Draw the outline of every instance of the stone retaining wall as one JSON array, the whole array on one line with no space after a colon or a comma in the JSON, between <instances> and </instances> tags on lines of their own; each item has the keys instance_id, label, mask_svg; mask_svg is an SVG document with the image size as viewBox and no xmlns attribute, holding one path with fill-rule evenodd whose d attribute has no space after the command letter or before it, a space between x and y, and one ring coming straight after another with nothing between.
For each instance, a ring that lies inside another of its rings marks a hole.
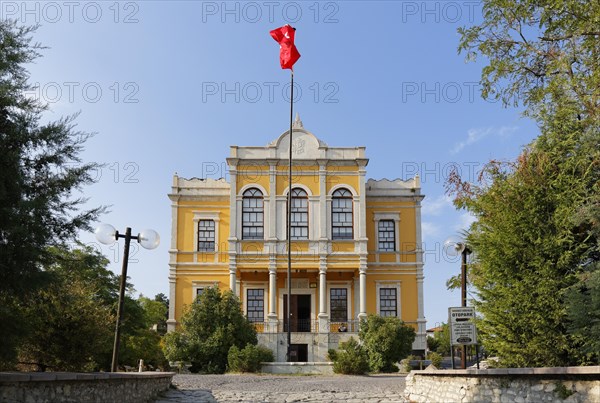
<instances>
[{"instance_id":1,"label":"stone retaining wall","mask_svg":"<svg viewBox=\"0 0 600 403\"><path fill-rule=\"evenodd\" d=\"M168 372L122 373L66 373L62 372L34 373L0 373L0 403L60 402L151 402L162 392L169 388L174 373Z\"/></svg>"},{"instance_id":2,"label":"stone retaining wall","mask_svg":"<svg viewBox=\"0 0 600 403\"><path fill-rule=\"evenodd\" d=\"M563 401L571 403L578 402L600 403L600 366L592 367L532 368L474 370L434 370L412 371L406 379L405 397L412 402L431 402L435 401L456 402L547 402Z\"/></svg>"}]
</instances>

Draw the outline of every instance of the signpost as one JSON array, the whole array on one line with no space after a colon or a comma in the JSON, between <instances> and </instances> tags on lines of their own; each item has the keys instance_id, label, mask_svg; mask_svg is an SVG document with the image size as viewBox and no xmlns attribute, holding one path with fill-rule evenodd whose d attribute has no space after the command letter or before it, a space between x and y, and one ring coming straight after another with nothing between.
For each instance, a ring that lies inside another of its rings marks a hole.
<instances>
[{"instance_id":1,"label":"signpost","mask_svg":"<svg viewBox=\"0 0 600 403\"><path fill-rule=\"evenodd\" d=\"M475 310L471 307L451 307L449 310L449 321L451 337L451 350L452 352L455 345L477 345L477 337L475 324L471 321L475 318ZM452 353L452 363L454 368L454 358ZM477 356L477 362L479 362L479 358Z\"/></svg>"}]
</instances>

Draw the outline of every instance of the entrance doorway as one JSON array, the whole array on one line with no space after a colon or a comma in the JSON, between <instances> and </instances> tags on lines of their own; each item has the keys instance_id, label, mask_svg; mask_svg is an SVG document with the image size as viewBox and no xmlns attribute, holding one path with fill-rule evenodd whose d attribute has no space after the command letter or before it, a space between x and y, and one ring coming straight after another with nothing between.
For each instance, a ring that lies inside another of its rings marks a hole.
<instances>
[{"instance_id":1,"label":"entrance doorway","mask_svg":"<svg viewBox=\"0 0 600 403\"><path fill-rule=\"evenodd\" d=\"M291 344L290 347L290 362L307 362L308 360L308 345L306 344Z\"/></svg>"},{"instance_id":2,"label":"entrance doorway","mask_svg":"<svg viewBox=\"0 0 600 403\"><path fill-rule=\"evenodd\" d=\"M311 332L311 295L298 294L296 295L292 294L290 300L291 309L290 310L290 330L293 332ZM284 295L284 330L288 331L288 318L287 295Z\"/></svg>"}]
</instances>

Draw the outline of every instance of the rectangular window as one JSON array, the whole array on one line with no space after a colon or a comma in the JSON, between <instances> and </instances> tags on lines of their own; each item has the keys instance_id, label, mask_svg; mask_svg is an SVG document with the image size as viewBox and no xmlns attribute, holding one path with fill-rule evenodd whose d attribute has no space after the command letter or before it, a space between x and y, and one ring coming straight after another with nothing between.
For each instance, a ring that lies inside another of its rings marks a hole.
<instances>
[{"instance_id":1,"label":"rectangular window","mask_svg":"<svg viewBox=\"0 0 600 403\"><path fill-rule=\"evenodd\" d=\"M330 291L330 322L345 322L348 320L347 311L348 313L347 294L347 288L331 288Z\"/></svg>"},{"instance_id":2,"label":"rectangular window","mask_svg":"<svg viewBox=\"0 0 600 403\"><path fill-rule=\"evenodd\" d=\"M302 189L297 188L292 190L290 202L291 202L290 221L291 219L290 236L292 240L308 240L308 194Z\"/></svg>"},{"instance_id":3,"label":"rectangular window","mask_svg":"<svg viewBox=\"0 0 600 403\"><path fill-rule=\"evenodd\" d=\"M384 317L391 316L397 316L397 288L380 288L380 316Z\"/></svg>"},{"instance_id":4,"label":"rectangular window","mask_svg":"<svg viewBox=\"0 0 600 403\"><path fill-rule=\"evenodd\" d=\"M263 206L263 198L253 198L245 197L243 201L242 222L242 239L263 239L263 223L264 219Z\"/></svg>"},{"instance_id":5,"label":"rectangular window","mask_svg":"<svg viewBox=\"0 0 600 403\"><path fill-rule=\"evenodd\" d=\"M247 317L249 321L254 322L264 322L264 289L247 289Z\"/></svg>"},{"instance_id":6,"label":"rectangular window","mask_svg":"<svg viewBox=\"0 0 600 403\"><path fill-rule=\"evenodd\" d=\"M395 224L394 220L381 220L378 224L378 251L396 251L395 228Z\"/></svg>"},{"instance_id":7,"label":"rectangular window","mask_svg":"<svg viewBox=\"0 0 600 403\"><path fill-rule=\"evenodd\" d=\"M353 220L352 199L348 198L332 198L332 239L353 239Z\"/></svg>"},{"instance_id":8,"label":"rectangular window","mask_svg":"<svg viewBox=\"0 0 600 403\"><path fill-rule=\"evenodd\" d=\"M198 223L198 251L203 252L215 252L215 222L212 220L200 220Z\"/></svg>"},{"instance_id":9,"label":"rectangular window","mask_svg":"<svg viewBox=\"0 0 600 403\"><path fill-rule=\"evenodd\" d=\"M204 290L204 288L196 288L196 293L195 302L198 302L198 298L203 294Z\"/></svg>"}]
</instances>

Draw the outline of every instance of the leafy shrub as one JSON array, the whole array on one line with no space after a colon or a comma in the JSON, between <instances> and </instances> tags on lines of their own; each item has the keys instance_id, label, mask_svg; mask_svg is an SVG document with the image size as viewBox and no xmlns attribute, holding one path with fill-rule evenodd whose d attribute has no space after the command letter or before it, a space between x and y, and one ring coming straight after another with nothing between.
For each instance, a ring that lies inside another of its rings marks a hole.
<instances>
[{"instance_id":1,"label":"leafy shrub","mask_svg":"<svg viewBox=\"0 0 600 403\"><path fill-rule=\"evenodd\" d=\"M231 347L228 353L228 370L234 372L259 372L261 368L261 362L270 362L274 361L274 356L272 351L265 347L248 344L242 349L240 349L235 345Z\"/></svg>"},{"instance_id":2,"label":"leafy shrub","mask_svg":"<svg viewBox=\"0 0 600 403\"><path fill-rule=\"evenodd\" d=\"M359 332L359 336L367 350L370 368L374 372L398 372L397 362L409 355L412 349L412 345L416 336L416 332L412 327L405 325L403 321L396 317L382 317L377 315L369 314L366 319L361 321Z\"/></svg>"},{"instance_id":3,"label":"leafy shrub","mask_svg":"<svg viewBox=\"0 0 600 403\"><path fill-rule=\"evenodd\" d=\"M327 358L331 361L335 361L337 356L337 350L333 349L329 349L327 354Z\"/></svg>"},{"instance_id":4,"label":"leafy shrub","mask_svg":"<svg viewBox=\"0 0 600 403\"><path fill-rule=\"evenodd\" d=\"M168 333L164 340L164 348L165 356L171 361L182 361L191 362L190 372L215 373L224 373L227 367L229 350L233 346L241 348L249 344L257 344L256 330L253 325L243 314L239 299L230 290L221 293L217 286L206 289L188 309L181 319L181 327L174 332Z\"/></svg>"},{"instance_id":5,"label":"leafy shrub","mask_svg":"<svg viewBox=\"0 0 600 403\"><path fill-rule=\"evenodd\" d=\"M419 358L413 355L410 355L401 361L401 366L404 372L411 372L413 369L411 363L411 361L417 360Z\"/></svg>"},{"instance_id":6,"label":"leafy shrub","mask_svg":"<svg viewBox=\"0 0 600 403\"><path fill-rule=\"evenodd\" d=\"M428 359L431 360L432 365L433 365L437 368L441 368L441 365L443 358L441 355L435 352L430 352L428 355Z\"/></svg>"},{"instance_id":7,"label":"leafy shrub","mask_svg":"<svg viewBox=\"0 0 600 403\"><path fill-rule=\"evenodd\" d=\"M331 354L332 350L328 352L330 359L333 359L334 363L333 370L335 373L359 375L367 373L369 370L369 362L366 350L359 344L357 340L352 337L346 342L340 343L340 349L337 351L333 350L334 354Z\"/></svg>"}]
</instances>

